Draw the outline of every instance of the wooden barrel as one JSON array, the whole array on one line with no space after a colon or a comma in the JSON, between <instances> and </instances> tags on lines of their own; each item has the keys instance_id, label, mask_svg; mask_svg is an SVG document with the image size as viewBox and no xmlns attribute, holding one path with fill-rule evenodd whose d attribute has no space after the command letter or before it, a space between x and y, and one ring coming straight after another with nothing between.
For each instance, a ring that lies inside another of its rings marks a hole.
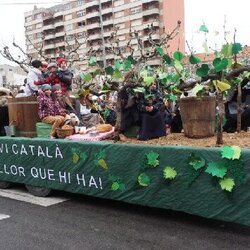
<instances>
[{"instance_id":1,"label":"wooden barrel","mask_svg":"<svg viewBox=\"0 0 250 250\"><path fill-rule=\"evenodd\" d=\"M36 137L36 123L40 120L38 114L38 103L36 97L32 96L30 97L26 97L14 98L8 99L8 105L9 123L15 125L16 127L16 136L27 137Z\"/></svg>"},{"instance_id":2,"label":"wooden barrel","mask_svg":"<svg viewBox=\"0 0 250 250\"><path fill-rule=\"evenodd\" d=\"M210 96L206 96L201 98L193 97L186 97L180 99L180 112L185 136L191 138L202 138L214 136L215 132L215 127L216 105L216 101L215 97Z\"/></svg>"}]
</instances>

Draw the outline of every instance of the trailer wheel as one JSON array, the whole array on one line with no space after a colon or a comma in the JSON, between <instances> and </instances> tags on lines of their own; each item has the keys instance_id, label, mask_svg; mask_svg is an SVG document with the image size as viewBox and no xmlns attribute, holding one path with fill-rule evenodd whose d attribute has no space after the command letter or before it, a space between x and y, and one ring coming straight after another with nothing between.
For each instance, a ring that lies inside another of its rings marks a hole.
<instances>
[{"instance_id":1,"label":"trailer wheel","mask_svg":"<svg viewBox=\"0 0 250 250\"><path fill-rule=\"evenodd\" d=\"M29 185L25 185L25 186L29 193L30 193L35 196L44 197L45 197L49 196L52 192L52 190L48 188L40 187Z\"/></svg>"},{"instance_id":2,"label":"trailer wheel","mask_svg":"<svg viewBox=\"0 0 250 250\"><path fill-rule=\"evenodd\" d=\"M0 189L6 189L10 187L12 183L10 182L4 181L0 181Z\"/></svg>"}]
</instances>

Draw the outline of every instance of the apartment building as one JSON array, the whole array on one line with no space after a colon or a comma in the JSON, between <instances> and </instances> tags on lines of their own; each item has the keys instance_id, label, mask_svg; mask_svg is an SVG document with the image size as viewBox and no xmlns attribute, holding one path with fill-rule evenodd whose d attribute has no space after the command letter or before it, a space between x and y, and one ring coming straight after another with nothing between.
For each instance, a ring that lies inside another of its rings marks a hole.
<instances>
[{"instance_id":1,"label":"apartment building","mask_svg":"<svg viewBox=\"0 0 250 250\"><path fill-rule=\"evenodd\" d=\"M152 38L156 41L159 40L162 34L171 30L176 25L177 20L181 20L183 24L180 33L170 44L169 52L179 49L184 52L184 0L92 0L77 0L75 1L68 1L64 4L60 4L49 8L35 8L31 11L25 13L25 27L27 52L35 58L37 55L37 49L41 48L48 58L56 58L61 52L71 48L72 49L79 43L80 47L77 51L80 56L80 62L83 67L87 65L86 54L91 45L94 50L99 48L101 52L96 59L105 66L114 61L115 57L107 48L110 44L109 37L116 27L117 29L117 38L119 41L118 47L124 54L128 53L127 43L130 38L129 33L130 29L138 31L143 43L143 47L150 47L148 39L149 27L152 23L155 31ZM132 38L131 43L136 49L138 41ZM159 60L155 59L150 62L150 64L160 64ZM72 59L77 58L77 54L72 53Z\"/></svg>"},{"instance_id":2,"label":"apartment building","mask_svg":"<svg viewBox=\"0 0 250 250\"><path fill-rule=\"evenodd\" d=\"M2 87L13 88L22 86L24 83L24 79L25 79L27 74L19 67L17 66L11 66L6 64L2 64L1 66L0 64L0 87Z\"/></svg>"}]
</instances>

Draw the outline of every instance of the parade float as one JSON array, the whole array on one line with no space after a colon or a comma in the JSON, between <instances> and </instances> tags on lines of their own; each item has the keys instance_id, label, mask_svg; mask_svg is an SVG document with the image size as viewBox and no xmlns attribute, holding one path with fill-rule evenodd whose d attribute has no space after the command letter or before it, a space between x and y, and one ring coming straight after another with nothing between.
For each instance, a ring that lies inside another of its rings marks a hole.
<instances>
[{"instance_id":1,"label":"parade float","mask_svg":"<svg viewBox=\"0 0 250 250\"><path fill-rule=\"evenodd\" d=\"M185 98L195 98L198 104L188 106L193 108L192 113L197 114L207 113L207 109L199 112L199 100L203 100L208 89L212 89L217 94L209 106L213 116L206 114L205 118L194 119L196 130L191 126L189 117L185 120L189 123L184 125L184 136L186 140L186 145L174 140L170 143L169 138L175 138L171 134L152 143L133 140L125 142L119 141L119 127L120 118L118 114L114 140L94 141L79 141L67 139L57 139L17 137L1 137L0 148L0 178L2 188L8 188L13 183L24 183L28 190L35 195L46 196L50 194L52 190L59 190L146 206L180 211L209 218L238 223L250 226L250 214L248 205L250 201L250 195L248 191L250 186L250 156L249 143L244 147L234 144L228 144L223 138L222 128L223 114L223 99L227 91L231 88L240 89L241 82L247 80L249 67L238 63L236 56L242 49L241 44L235 43L226 44L210 64L201 63L200 59L191 54L189 61L198 78L191 82L185 82L187 71L183 65L184 55L180 52L173 53L173 57L164 52L159 43L155 44L152 54L141 54L143 59L148 58L156 54L163 59L163 67L157 69L157 77L168 97L175 101L176 97L188 89L192 89L192 97ZM128 87L140 92L143 88L156 80L155 72L147 66L140 67L132 54L122 61L118 60L115 64L104 69L107 76L104 88L119 91ZM96 70L82 75L82 79L89 87L91 82L101 71ZM209 139L214 138L214 145L207 147L201 143ZM118 113L120 110L121 100L118 93L117 106ZM199 147L191 145L193 140L200 141ZM19 129L16 123L17 133L26 129L26 125ZM215 120L215 104L219 109ZM197 126L199 119L204 122L201 127ZM95 65L95 60L91 57L90 64ZM123 79L122 70L127 74ZM240 135L241 127L237 127ZM168 69L173 67L175 71Z\"/></svg>"}]
</instances>

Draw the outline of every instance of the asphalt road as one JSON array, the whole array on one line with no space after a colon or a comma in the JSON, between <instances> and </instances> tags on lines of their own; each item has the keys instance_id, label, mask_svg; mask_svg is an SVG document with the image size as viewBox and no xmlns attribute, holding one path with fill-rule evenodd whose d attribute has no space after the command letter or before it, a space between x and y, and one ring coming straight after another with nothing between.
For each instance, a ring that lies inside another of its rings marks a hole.
<instances>
[{"instance_id":1,"label":"asphalt road","mask_svg":"<svg viewBox=\"0 0 250 250\"><path fill-rule=\"evenodd\" d=\"M93 250L120 249L132 250L153 249L157 250L168 249L173 250L178 249L182 250L189 249L195 250L206 249L214 250L219 249L235 249L239 250L244 249L250 249L250 227L247 227L235 224L206 219L182 213L166 210L149 208L112 201L78 195L74 195L58 191L55 195L69 200L46 207L0 196L0 215L7 215L10 217L0 220L0 250L53 250ZM25 190L22 195L25 196Z\"/></svg>"}]
</instances>

